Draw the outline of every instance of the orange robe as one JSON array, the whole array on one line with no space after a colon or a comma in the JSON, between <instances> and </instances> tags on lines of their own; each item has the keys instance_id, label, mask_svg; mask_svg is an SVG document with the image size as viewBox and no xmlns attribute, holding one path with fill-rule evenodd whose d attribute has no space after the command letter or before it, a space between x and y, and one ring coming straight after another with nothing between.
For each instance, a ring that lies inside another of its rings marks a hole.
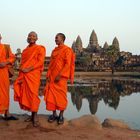
<instances>
[{"instance_id":1,"label":"orange robe","mask_svg":"<svg viewBox=\"0 0 140 140\"><path fill-rule=\"evenodd\" d=\"M67 106L67 82L70 77L71 71L71 66L73 53L72 49L68 47L65 45L60 45L54 49L52 53L50 62L47 74L47 78L51 79L49 80L51 81L46 83L45 92L45 99L44 97L46 104L46 109L51 111L58 110L65 110ZM58 74L62 75L61 76L60 81L56 83L57 82L54 82L55 79ZM74 75L74 72L71 74ZM73 80L72 78L71 80Z\"/></svg>"},{"instance_id":2,"label":"orange robe","mask_svg":"<svg viewBox=\"0 0 140 140\"><path fill-rule=\"evenodd\" d=\"M19 72L19 75L14 84L14 100L19 102L21 109L27 110L33 112L37 112L39 107L40 101L39 97L38 96L39 88L40 84L41 72L43 71L44 67L44 62L45 56L46 50L45 52L45 47L44 47L40 45L35 45L31 47L27 47L24 51L23 49L21 60L21 63L20 68L25 69L23 68L28 68L32 66L35 68L31 71L27 73Z\"/></svg>"},{"instance_id":3,"label":"orange robe","mask_svg":"<svg viewBox=\"0 0 140 140\"><path fill-rule=\"evenodd\" d=\"M0 68L0 114L5 114L6 111L9 110L9 89L10 85L9 78L8 70L8 66L7 66L3 68ZM10 58L6 59L6 52L3 44L0 44L0 64L1 62L5 62L9 61L12 64L14 62L15 58L14 53L13 55L10 48L9 53L9 57Z\"/></svg>"}]
</instances>

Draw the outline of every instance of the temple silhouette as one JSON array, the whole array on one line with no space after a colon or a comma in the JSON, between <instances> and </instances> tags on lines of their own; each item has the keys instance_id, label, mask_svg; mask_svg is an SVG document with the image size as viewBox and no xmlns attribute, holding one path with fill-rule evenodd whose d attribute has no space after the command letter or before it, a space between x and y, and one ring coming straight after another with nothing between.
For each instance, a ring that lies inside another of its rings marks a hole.
<instances>
[{"instance_id":1,"label":"temple silhouette","mask_svg":"<svg viewBox=\"0 0 140 140\"><path fill-rule=\"evenodd\" d=\"M93 30L90 36L88 45L85 47L83 47L83 45L81 37L78 34L78 38L77 36L76 41L73 41L72 48L76 55L76 70L79 71L110 71L113 65L116 71L139 71L140 69L140 55L132 55L132 53L130 52L120 51L120 45L119 40L115 36L112 42L113 43L109 45L107 42L107 40L104 44L103 47L99 45L98 39L97 35L94 30Z\"/></svg>"}]
</instances>

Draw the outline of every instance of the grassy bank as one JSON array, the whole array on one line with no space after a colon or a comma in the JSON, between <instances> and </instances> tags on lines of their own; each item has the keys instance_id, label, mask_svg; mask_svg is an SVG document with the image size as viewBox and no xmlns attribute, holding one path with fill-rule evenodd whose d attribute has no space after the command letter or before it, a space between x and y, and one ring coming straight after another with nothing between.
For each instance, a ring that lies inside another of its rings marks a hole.
<instances>
[{"instance_id":1,"label":"grassy bank","mask_svg":"<svg viewBox=\"0 0 140 140\"><path fill-rule=\"evenodd\" d=\"M130 76L135 77L139 77L140 79L140 72L114 72L114 74L113 74L110 72L75 72L75 76L77 77L78 76L108 76L106 77L110 76L115 77L120 76L124 77L122 76L125 76L132 77Z\"/></svg>"},{"instance_id":2,"label":"grassy bank","mask_svg":"<svg viewBox=\"0 0 140 140\"><path fill-rule=\"evenodd\" d=\"M115 72L112 76L112 73L110 72L75 72L75 77L76 79L82 77L92 77L97 78L101 78L105 77L103 78L115 77L113 78L117 77L120 78L118 77L123 77L136 78L140 79L140 72ZM12 78L12 82L13 81L17 78L18 74L18 72L15 72L15 74ZM42 79L46 79L46 72L43 72L41 78Z\"/></svg>"}]
</instances>

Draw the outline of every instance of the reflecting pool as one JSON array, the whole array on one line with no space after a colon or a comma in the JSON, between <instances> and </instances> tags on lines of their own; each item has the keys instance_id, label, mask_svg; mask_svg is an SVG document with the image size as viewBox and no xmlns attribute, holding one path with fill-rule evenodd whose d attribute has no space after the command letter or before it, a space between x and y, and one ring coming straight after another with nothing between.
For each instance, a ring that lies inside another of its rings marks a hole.
<instances>
[{"instance_id":1,"label":"reflecting pool","mask_svg":"<svg viewBox=\"0 0 140 140\"><path fill-rule=\"evenodd\" d=\"M140 109L139 111L140 105L140 82L136 80L128 79L93 79L81 79L83 80L79 80L72 86L68 86L68 95L67 93L69 103L64 115L68 119L79 117L86 114L91 114L95 115L102 121L106 118L110 118L123 120L124 122L128 123L129 126L134 129L140 129ZM11 98L10 107L10 112L13 113L21 114L28 113L28 112L20 110L18 103L13 101L13 92L12 85L10 90L11 90L10 94ZM40 96L41 102L39 110L39 114L50 114L50 112L46 111L43 96ZM42 81L39 93L42 94L43 86L45 85L45 81Z\"/></svg>"}]
</instances>

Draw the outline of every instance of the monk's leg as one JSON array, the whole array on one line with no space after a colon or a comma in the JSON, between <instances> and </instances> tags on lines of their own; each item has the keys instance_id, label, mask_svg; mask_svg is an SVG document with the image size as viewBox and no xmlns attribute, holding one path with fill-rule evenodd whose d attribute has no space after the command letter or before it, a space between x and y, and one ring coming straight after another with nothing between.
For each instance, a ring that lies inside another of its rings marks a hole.
<instances>
[{"instance_id":1,"label":"monk's leg","mask_svg":"<svg viewBox=\"0 0 140 140\"><path fill-rule=\"evenodd\" d=\"M53 116L57 117L57 114L55 109L53 112Z\"/></svg>"},{"instance_id":2,"label":"monk's leg","mask_svg":"<svg viewBox=\"0 0 140 140\"><path fill-rule=\"evenodd\" d=\"M37 112L32 112L32 122L34 127L38 127L39 126L39 122L37 118Z\"/></svg>"},{"instance_id":3,"label":"monk's leg","mask_svg":"<svg viewBox=\"0 0 140 140\"><path fill-rule=\"evenodd\" d=\"M9 110L6 110L4 116L5 118L9 116Z\"/></svg>"},{"instance_id":4,"label":"monk's leg","mask_svg":"<svg viewBox=\"0 0 140 140\"><path fill-rule=\"evenodd\" d=\"M37 117L37 113L35 112L31 112L31 116L29 116L26 120L25 118L25 122L35 122L35 121Z\"/></svg>"},{"instance_id":5,"label":"monk's leg","mask_svg":"<svg viewBox=\"0 0 140 140\"><path fill-rule=\"evenodd\" d=\"M59 116L63 116L64 112L64 110L61 110Z\"/></svg>"},{"instance_id":6,"label":"monk's leg","mask_svg":"<svg viewBox=\"0 0 140 140\"><path fill-rule=\"evenodd\" d=\"M64 123L64 119L63 114L64 114L64 110L60 110L59 117L58 118L58 122L57 120L58 124L63 124Z\"/></svg>"}]
</instances>

